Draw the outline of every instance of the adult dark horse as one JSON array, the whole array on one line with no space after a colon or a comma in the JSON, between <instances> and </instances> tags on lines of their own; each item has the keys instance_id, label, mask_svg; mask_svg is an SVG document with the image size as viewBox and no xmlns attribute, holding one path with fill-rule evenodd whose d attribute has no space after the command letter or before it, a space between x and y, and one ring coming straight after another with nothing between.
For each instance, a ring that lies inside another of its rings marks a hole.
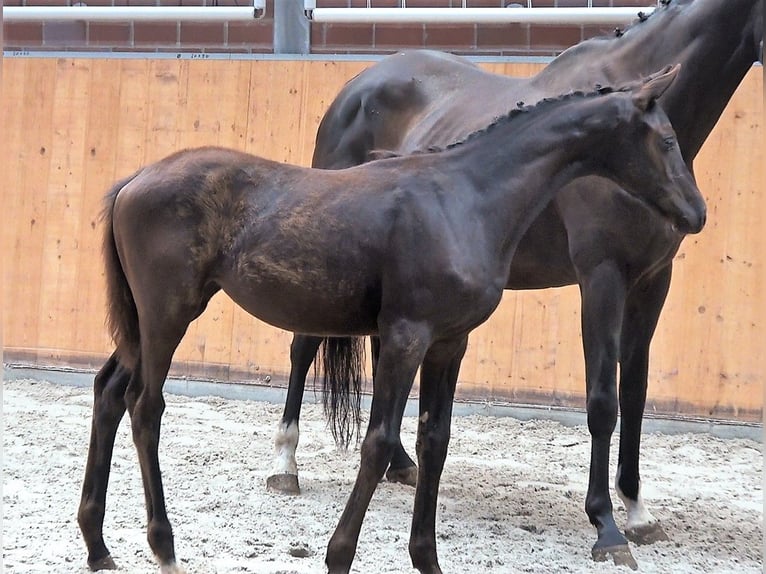
<instances>
[{"instance_id":1,"label":"adult dark horse","mask_svg":"<svg viewBox=\"0 0 766 574\"><path fill-rule=\"evenodd\" d=\"M180 152L147 167L115 185L105 198L105 247L109 323L117 348L95 379L91 440L78 518L93 569L115 567L103 539L103 517L114 436L126 407L129 413L146 495L148 541L164 572L178 572L171 526L167 516L158 456L159 431L164 404L162 390L173 354L191 321L202 313L213 294L222 289L247 312L280 328L324 336L377 335L381 344L369 427L362 446L360 470L352 493L327 550L327 563L332 573L349 571L366 507L389 461L416 370L421 367L421 412L418 436L419 475L410 548L413 564L423 572L437 572L434 524L439 479L446 454L454 390L469 331L485 321L500 301L514 251L522 235L560 186L578 176L596 172L614 179L660 215L666 226L697 233L705 223L705 204L682 158L669 121L655 101L677 74L678 67L662 72L627 91L572 95L542 103L525 111L516 110L466 140L443 151L389 159L339 171L311 169L277 163L232 150L211 147Z\"/></svg>"},{"instance_id":2,"label":"adult dark horse","mask_svg":"<svg viewBox=\"0 0 766 574\"><path fill-rule=\"evenodd\" d=\"M592 39L567 50L534 77L521 79L487 73L464 59L428 50L394 54L363 72L347 84L325 114L318 133L313 166L336 169L365 162L370 151L381 148L406 153L458 140L504 111L507 101L533 102L565 90L623 82L679 60L683 70L661 101L678 135L681 150L689 168L732 94L762 50L763 3L759 0L676 0L664 3L651 16L615 36ZM614 184L592 177L569 184L539 216L521 242L511 267L507 289L533 289L578 284L582 294L582 331L585 356L588 423L593 439L586 512L599 533L593 557L604 559L603 548L617 548L630 562L627 541L614 523L608 481L609 444L617 416L617 362L620 366L621 426L617 489L627 508L626 536L637 543L667 538L660 524L646 509L640 495L639 458L640 435L647 388L649 346L669 288L673 258L685 234L669 228L648 209L627 225L619 214L638 208L627 194L613 194ZM299 493L295 455L298 437L298 420L306 375L322 339L297 334L291 347L292 368L286 405L276 436L277 461L267 483L272 490ZM418 472L399 443L387 474L392 479L413 484Z\"/></svg>"}]
</instances>

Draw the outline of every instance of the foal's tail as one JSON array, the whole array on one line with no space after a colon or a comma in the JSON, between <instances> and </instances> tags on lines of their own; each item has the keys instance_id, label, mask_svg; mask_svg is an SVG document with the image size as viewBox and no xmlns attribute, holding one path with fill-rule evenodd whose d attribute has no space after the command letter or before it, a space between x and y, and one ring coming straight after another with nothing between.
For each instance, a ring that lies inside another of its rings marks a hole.
<instances>
[{"instance_id":1,"label":"foal's tail","mask_svg":"<svg viewBox=\"0 0 766 574\"><path fill-rule=\"evenodd\" d=\"M354 436L358 438L361 422L361 388L364 377L365 347L363 337L344 337L342 338L324 338L322 343L323 397L324 410L336 443L347 448Z\"/></svg>"},{"instance_id":2,"label":"foal's tail","mask_svg":"<svg viewBox=\"0 0 766 574\"><path fill-rule=\"evenodd\" d=\"M124 367L132 369L137 361L139 354L140 339L137 308L120 260L115 241L113 226L113 211L117 196L123 187L136 176L138 172L116 183L105 196L102 217L105 227L103 246L103 252L105 263L105 272L107 283L107 327L116 346L116 353Z\"/></svg>"}]
</instances>

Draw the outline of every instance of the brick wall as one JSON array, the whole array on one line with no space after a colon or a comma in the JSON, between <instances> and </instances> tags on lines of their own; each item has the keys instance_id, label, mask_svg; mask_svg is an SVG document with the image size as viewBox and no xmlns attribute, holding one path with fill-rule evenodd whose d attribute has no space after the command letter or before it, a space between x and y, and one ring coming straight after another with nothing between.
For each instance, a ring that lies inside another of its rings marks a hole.
<instances>
[{"instance_id":1,"label":"brick wall","mask_svg":"<svg viewBox=\"0 0 766 574\"><path fill-rule=\"evenodd\" d=\"M199 23L144 22L105 23L89 22L4 22L4 49L10 50L119 51L273 53L273 0L268 0L264 18L250 22ZM554 56L570 46L590 37L612 33L613 29L607 26L548 26L511 24L501 25L434 25L332 24L311 22L311 52L317 54L385 54L404 48L431 48L472 55ZM84 0L90 6L245 6L250 3L246 0ZM78 3L73 0L4 0L4 6L64 6ZM460 7L463 0L406 0L407 7ZM593 6L634 6L637 10L652 4L652 0L593 0ZM533 7L562 7L587 6L587 0L533 0ZM367 0L316 0L317 7L365 7ZM467 0L468 7L502 7L509 5L510 0ZM393 7L401 5L399 0L369 0L372 7Z\"/></svg>"}]
</instances>

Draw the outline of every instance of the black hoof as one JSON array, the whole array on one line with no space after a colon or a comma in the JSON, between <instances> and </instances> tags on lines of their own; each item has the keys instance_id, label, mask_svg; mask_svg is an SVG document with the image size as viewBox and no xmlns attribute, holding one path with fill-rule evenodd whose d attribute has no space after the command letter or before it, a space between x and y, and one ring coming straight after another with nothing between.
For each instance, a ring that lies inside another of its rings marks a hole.
<instances>
[{"instance_id":1,"label":"black hoof","mask_svg":"<svg viewBox=\"0 0 766 574\"><path fill-rule=\"evenodd\" d=\"M655 523L643 525L635 528L625 529L625 535L629 541L639 545L645 545L652 544L657 542L666 541L670 539L659 522L655 522Z\"/></svg>"},{"instance_id":2,"label":"black hoof","mask_svg":"<svg viewBox=\"0 0 766 574\"><path fill-rule=\"evenodd\" d=\"M100 559L92 561L88 560L88 565L91 570L95 572L105 570L115 570L118 568L110 555L108 555Z\"/></svg>"},{"instance_id":3,"label":"black hoof","mask_svg":"<svg viewBox=\"0 0 766 574\"><path fill-rule=\"evenodd\" d=\"M272 492L289 495L299 495L301 494L297 475L283 473L269 476L266 483L267 491Z\"/></svg>"},{"instance_id":4,"label":"black hoof","mask_svg":"<svg viewBox=\"0 0 766 574\"><path fill-rule=\"evenodd\" d=\"M611 558L616 566L627 566L633 570L638 570L638 565L633 557L628 545L618 545L620 546L615 546L599 548L595 547L592 550L592 557L594 561L599 562L607 561Z\"/></svg>"},{"instance_id":5,"label":"black hoof","mask_svg":"<svg viewBox=\"0 0 766 574\"><path fill-rule=\"evenodd\" d=\"M417 483L418 471L416 466L412 466L407 468L397 469L388 469L386 473L386 479L390 482L395 482L404 484L410 486L415 487Z\"/></svg>"}]
</instances>

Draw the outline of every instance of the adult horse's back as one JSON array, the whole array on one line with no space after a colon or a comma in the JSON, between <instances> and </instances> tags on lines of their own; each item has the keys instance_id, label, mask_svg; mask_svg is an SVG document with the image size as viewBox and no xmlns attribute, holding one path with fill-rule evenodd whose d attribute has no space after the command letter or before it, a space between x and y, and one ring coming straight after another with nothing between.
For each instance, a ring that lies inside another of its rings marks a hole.
<instances>
[{"instance_id":1,"label":"adult horse's back","mask_svg":"<svg viewBox=\"0 0 766 574\"><path fill-rule=\"evenodd\" d=\"M761 0L675 0L662 2L653 14L614 36L590 39L566 51L535 76L524 80L491 74L461 58L433 51L409 51L387 57L349 81L324 115L317 136L313 166L337 169L365 161L372 150L383 148L402 154L450 143L488 123L514 101L531 103L566 90L621 83L676 61L684 64L678 78L660 100L676 131L684 158L689 167L741 80L762 52L763 6ZM524 235L512 263L507 289L530 289L579 284L582 300L582 330L586 369L586 404L592 440L591 467L586 510L599 535L592 552L596 560L611 556L631 562L627 541L614 522L608 486L609 443L616 424L618 400L622 414L616 490L627 507L626 535L638 544L667 538L659 523L646 509L640 495L639 456L640 435L647 388L649 348L670 284L672 261L684 236L625 194L613 194L615 184L597 177L587 177L565 186ZM321 340L296 334L291 350L293 361L288 399L276 439L281 458L272 477L297 488L297 478L281 461L295 469L293 453L297 440L297 422L305 376ZM390 465L406 477L416 475L406 470L411 461L399 444ZM618 362L621 374L618 399L616 376ZM625 212L640 214L625 221Z\"/></svg>"}]
</instances>

